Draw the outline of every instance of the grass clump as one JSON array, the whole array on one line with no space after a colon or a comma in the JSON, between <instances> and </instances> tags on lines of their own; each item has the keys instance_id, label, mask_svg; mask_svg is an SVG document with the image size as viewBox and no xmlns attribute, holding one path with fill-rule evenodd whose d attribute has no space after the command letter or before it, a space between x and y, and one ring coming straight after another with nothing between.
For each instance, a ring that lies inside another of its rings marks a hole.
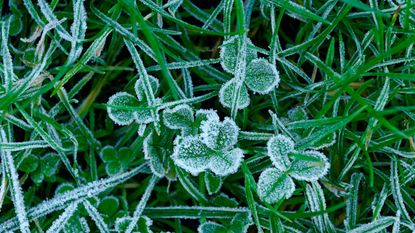
<instances>
[{"instance_id":1,"label":"grass clump","mask_svg":"<svg viewBox=\"0 0 415 233\"><path fill-rule=\"evenodd\" d=\"M314 1L240 0L203 1L177 0L60 1L32 0L12 1L2 0L0 6L1 15L0 30L0 232L235 232L354 232L415 232L414 214L415 142L414 34L415 12L411 0L366 1L348 0Z\"/></svg>"}]
</instances>

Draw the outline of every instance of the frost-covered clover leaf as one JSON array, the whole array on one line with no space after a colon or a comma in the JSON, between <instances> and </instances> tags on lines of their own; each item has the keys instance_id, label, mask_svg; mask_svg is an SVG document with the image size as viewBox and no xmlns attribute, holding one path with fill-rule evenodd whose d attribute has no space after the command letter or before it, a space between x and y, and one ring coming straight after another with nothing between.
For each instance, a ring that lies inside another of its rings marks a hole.
<instances>
[{"instance_id":1,"label":"frost-covered clover leaf","mask_svg":"<svg viewBox=\"0 0 415 233\"><path fill-rule=\"evenodd\" d=\"M135 121L139 124L147 124L158 120L153 118L150 108L152 106L148 106L144 93L144 79L138 79L135 84L134 88L136 95L136 97L126 92L119 92L110 97L108 103L107 111L110 118L117 124L122 126L131 124ZM157 79L149 75L149 81L154 94L159 87L159 83ZM160 99L156 99L156 102L160 102Z\"/></svg>"},{"instance_id":2,"label":"frost-covered clover leaf","mask_svg":"<svg viewBox=\"0 0 415 233\"><path fill-rule=\"evenodd\" d=\"M330 165L328 162L327 157L323 154L317 151L308 150L310 151L290 153L295 158L291 164L289 171L290 176L298 180L312 181L316 181L327 173Z\"/></svg>"},{"instance_id":3,"label":"frost-covered clover leaf","mask_svg":"<svg viewBox=\"0 0 415 233\"><path fill-rule=\"evenodd\" d=\"M222 68L226 71L233 74L235 71L238 55L238 46L240 38L239 36L234 36L227 39L229 40L224 41L221 47L220 54ZM253 45L250 39L246 37L247 48L246 55L246 59L247 63L248 63L254 59L257 58L257 52L253 49Z\"/></svg>"},{"instance_id":4,"label":"frost-covered clover leaf","mask_svg":"<svg viewBox=\"0 0 415 233\"><path fill-rule=\"evenodd\" d=\"M105 166L105 170L107 174L111 176L114 175L118 174L127 170L135 158L135 157L129 148L124 147L120 149L117 151L114 147L110 146L105 146L101 151L99 155L104 162Z\"/></svg>"},{"instance_id":5,"label":"frost-covered clover leaf","mask_svg":"<svg viewBox=\"0 0 415 233\"><path fill-rule=\"evenodd\" d=\"M223 181L221 177L215 175L210 172L205 172L204 178L206 186L206 188L210 196L211 195L217 193L220 189L222 185Z\"/></svg>"},{"instance_id":6,"label":"frost-covered clover leaf","mask_svg":"<svg viewBox=\"0 0 415 233\"><path fill-rule=\"evenodd\" d=\"M152 232L150 228L150 227L153 223L151 219L146 216L141 216L133 230L133 232L145 232L150 233ZM119 217L121 218L117 218L115 224L115 231L118 233L125 233L130 223L133 219L132 217Z\"/></svg>"},{"instance_id":7,"label":"frost-covered clover leaf","mask_svg":"<svg viewBox=\"0 0 415 233\"><path fill-rule=\"evenodd\" d=\"M184 105L179 105L175 107L172 109L168 109L164 110L163 115L163 121L166 126L171 129L182 129L191 128L193 124L194 120L194 112L192 108L188 105L182 104Z\"/></svg>"},{"instance_id":8,"label":"frost-covered clover leaf","mask_svg":"<svg viewBox=\"0 0 415 233\"><path fill-rule=\"evenodd\" d=\"M246 37L247 50L246 48L246 72L244 73L244 77L238 78L234 78L228 81L221 87L219 95L219 100L224 107L231 108L236 94L235 90L240 86L237 102L238 104L238 109L246 108L250 102L248 91L248 89L255 93L266 94L270 92L279 85L279 74L275 66L263 58L257 58L257 54L251 41ZM241 41L239 36L234 36L223 43L220 54L221 64L224 70L231 73L235 73L236 65L238 56L242 56L238 53L238 48Z\"/></svg>"},{"instance_id":9,"label":"frost-covered clover leaf","mask_svg":"<svg viewBox=\"0 0 415 233\"><path fill-rule=\"evenodd\" d=\"M172 131L167 129L162 129L162 134L158 135L154 133L150 133L145 139L143 143L143 152L153 174L159 177L165 177L170 180L175 180L176 178L175 170L173 164L173 162L170 158L173 152L173 139L174 135Z\"/></svg>"},{"instance_id":10,"label":"frost-covered clover leaf","mask_svg":"<svg viewBox=\"0 0 415 233\"><path fill-rule=\"evenodd\" d=\"M275 66L270 63L266 60L262 58L258 58L260 59L255 59L250 62L246 68L246 72L245 83L250 90L257 93L262 94L266 94L273 90L278 85L280 80L279 78L279 74Z\"/></svg>"},{"instance_id":11,"label":"frost-covered clover leaf","mask_svg":"<svg viewBox=\"0 0 415 233\"><path fill-rule=\"evenodd\" d=\"M236 172L240 165L243 155L242 149L234 148L237 140L239 129L231 119L227 118L222 122L220 121L216 114L207 115L207 120L203 121L201 127L202 135L193 135L185 136L176 140L177 145L175 146L172 158L176 165L195 175L208 169L218 176L225 176Z\"/></svg>"},{"instance_id":12,"label":"frost-covered clover leaf","mask_svg":"<svg viewBox=\"0 0 415 233\"><path fill-rule=\"evenodd\" d=\"M260 174L258 185L258 194L261 199L262 200L269 203L276 203L282 198L290 198L295 189L295 186L292 178L305 181L316 181L326 174L330 165L325 155L317 151L312 150L300 151L296 151L294 147L295 145L294 141L290 138L280 134L272 137L267 144L267 152L273 164L276 168L269 168Z\"/></svg>"},{"instance_id":13,"label":"frost-covered clover leaf","mask_svg":"<svg viewBox=\"0 0 415 233\"><path fill-rule=\"evenodd\" d=\"M201 124L201 128L202 134L201 132L201 137L204 143L210 148L214 150L226 150L232 148L237 142L237 138L239 133L239 129L235 122L229 118L227 116L222 123L216 118L209 118Z\"/></svg>"},{"instance_id":14,"label":"frost-covered clover leaf","mask_svg":"<svg viewBox=\"0 0 415 233\"><path fill-rule=\"evenodd\" d=\"M258 196L264 201L268 203L275 203L279 201L279 200L283 198L287 199L291 197L295 189L295 185L291 177L286 174L286 173L275 168L269 168L261 173L257 186Z\"/></svg>"},{"instance_id":15,"label":"frost-covered clover leaf","mask_svg":"<svg viewBox=\"0 0 415 233\"><path fill-rule=\"evenodd\" d=\"M234 217L229 224L219 224L214 222L208 221L202 224L198 227L198 233L246 233L250 225L252 225L252 220L250 215L248 214L239 213L234 216Z\"/></svg>"},{"instance_id":16,"label":"frost-covered clover leaf","mask_svg":"<svg viewBox=\"0 0 415 233\"><path fill-rule=\"evenodd\" d=\"M228 81L221 87L219 94L219 99L220 103L225 107L230 108L232 107L233 96L234 98L237 83L237 79L232 79ZM241 84L238 101L238 109L242 109L247 107L249 105L250 101L248 91L245 85Z\"/></svg>"},{"instance_id":17,"label":"frost-covered clover leaf","mask_svg":"<svg viewBox=\"0 0 415 233\"><path fill-rule=\"evenodd\" d=\"M238 105L238 109L242 109L247 107L250 103L248 89L255 93L264 94L268 93L278 86L279 82L279 76L278 72L274 66L264 59L255 59L247 66L245 79L241 81L238 79L234 78L226 82L221 88L219 94L219 100L224 107L231 108L233 100L235 96L236 85L240 85L239 92Z\"/></svg>"}]
</instances>

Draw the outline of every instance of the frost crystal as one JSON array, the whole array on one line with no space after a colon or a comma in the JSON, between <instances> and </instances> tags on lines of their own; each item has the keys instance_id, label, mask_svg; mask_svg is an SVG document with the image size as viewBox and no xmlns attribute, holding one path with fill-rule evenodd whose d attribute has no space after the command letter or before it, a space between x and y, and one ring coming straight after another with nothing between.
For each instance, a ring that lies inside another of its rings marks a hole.
<instances>
[{"instance_id":1,"label":"frost crystal","mask_svg":"<svg viewBox=\"0 0 415 233\"><path fill-rule=\"evenodd\" d=\"M299 180L311 181L315 181L324 176L327 172L330 166L325 155L317 151L313 151L306 151L299 153L294 153L295 158L291 165L289 175Z\"/></svg>"},{"instance_id":2,"label":"frost crystal","mask_svg":"<svg viewBox=\"0 0 415 233\"><path fill-rule=\"evenodd\" d=\"M285 136L281 134L280 134L273 137L268 141L267 146L268 155L270 158L274 166L284 171L290 165L290 161L288 155L288 154L294 150L294 143L290 138Z\"/></svg>"},{"instance_id":3,"label":"frost crystal","mask_svg":"<svg viewBox=\"0 0 415 233\"><path fill-rule=\"evenodd\" d=\"M107 109L109 117L117 124L120 125L127 125L132 123L135 119L135 111L133 110L121 109L117 109L110 106L108 106ZM118 92L109 98L108 105L111 105L120 107L133 106L137 106L139 103L135 97L125 92Z\"/></svg>"},{"instance_id":4,"label":"frost crystal","mask_svg":"<svg viewBox=\"0 0 415 233\"><path fill-rule=\"evenodd\" d=\"M287 199L291 197L295 189L295 185L292 179L288 175L277 169L273 168L269 168L262 172L259 178L257 189L259 197L264 201L271 204L278 202L279 200L283 198Z\"/></svg>"},{"instance_id":5,"label":"frost crystal","mask_svg":"<svg viewBox=\"0 0 415 233\"><path fill-rule=\"evenodd\" d=\"M279 74L275 66L270 63L266 60L262 58L260 58L252 61L247 67L246 72L245 83L249 89L260 94L266 94L276 88L279 83Z\"/></svg>"},{"instance_id":6,"label":"frost crystal","mask_svg":"<svg viewBox=\"0 0 415 233\"><path fill-rule=\"evenodd\" d=\"M236 85L238 81L237 79L231 79L222 86L219 93L219 99L221 103L224 107L231 108ZM242 109L247 107L249 105L250 101L249 95L246 86L242 84L241 89L240 87L240 92L238 100L238 109Z\"/></svg>"},{"instance_id":7,"label":"frost crystal","mask_svg":"<svg viewBox=\"0 0 415 233\"><path fill-rule=\"evenodd\" d=\"M221 63L221 64L224 70L230 73L234 73L235 71L237 61L238 53L239 36L234 36L223 42L220 53ZM257 54L255 50L249 47L249 46L253 46L252 41L251 43L250 39L245 37L246 39L246 44L248 45L246 51L246 60L247 64L254 59L257 58Z\"/></svg>"},{"instance_id":8,"label":"frost crystal","mask_svg":"<svg viewBox=\"0 0 415 233\"><path fill-rule=\"evenodd\" d=\"M209 221L202 224L198 227L198 233L214 233L223 232L227 232L227 229L223 226L214 222Z\"/></svg>"},{"instance_id":9,"label":"frost crystal","mask_svg":"<svg viewBox=\"0 0 415 233\"><path fill-rule=\"evenodd\" d=\"M192 126L194 119L194 113L192 108L188 105L183 104L185 105L179 105L175 107L172 109L168 109L164 110L163 115L164 124L169 128L172 129L181 129L188 128L192 127Z\"/></svg>"},{"instance_id":10,"label":"frost crystal","mask_svg":"<svg viewBox=\"0 0 415 233\"><path fill-rule=\"evenodd\" d=\"M204 143L210 148L214 150L226 150L234 146L237 142L237 138L239 133L239 129L235 122L231 118L227 118L222 122L215 118L210 118L203 122L201 128L202 132L201 137Z\"/></svg>"}]
</instances>

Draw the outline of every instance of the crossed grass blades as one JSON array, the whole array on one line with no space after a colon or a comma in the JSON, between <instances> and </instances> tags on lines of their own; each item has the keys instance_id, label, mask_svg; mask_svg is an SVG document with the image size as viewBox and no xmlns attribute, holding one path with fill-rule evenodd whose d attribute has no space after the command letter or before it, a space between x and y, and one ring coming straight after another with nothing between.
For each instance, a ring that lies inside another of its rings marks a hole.
<instances>
[{"instance_id":1,"label":"crossed grass blades","mask_svg":"<svg viewBox=\"0 0 415 233\"><path fill-rule=\"evenodd\" d=\"M247 0L198 1L182 0L120 0L116 1L50 0L1 0L0 45L1 62L0 67L0 232L235 232L355 232L414 232L415 123L414 52L415 7L412 0L363 1L353 0L307 1Z\"/></svg>"}]
</instances>

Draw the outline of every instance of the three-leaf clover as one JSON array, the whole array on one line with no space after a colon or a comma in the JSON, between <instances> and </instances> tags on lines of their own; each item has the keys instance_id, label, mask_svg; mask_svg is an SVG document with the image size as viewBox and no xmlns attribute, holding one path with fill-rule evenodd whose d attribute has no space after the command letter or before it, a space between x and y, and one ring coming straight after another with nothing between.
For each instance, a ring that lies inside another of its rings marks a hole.
<instances>
[{"instance_id":1,"label":"three-leaf clover","mask_svg":"<svg viewBox=\"0 0 415 233\"><path fill-rule=\"evenodd\" d=\"M248 91L248 89L255 93L264 94L268 93L278 86L279 82L279 74L275 66L263 58L257 58L257 54L252 43L249 39L246 39L247 48L245 56L246 56L246 67L245 76L241 79L234 78L228 81L221 87L219 95L219 100L224 107L231 108L237 85L240 85L238 97L238 109L246 108L250 102ZM237 61L238 53L239 36L235 36L224 42L221 48L221 54L222 66L224 70L233 74L237 71L235 71Z\"/></svg>"},{"instance_id":2,"label":"three-leaf clover","mask_svg":"<svg viewBox=\"0 0 415 233\"><path fill-rule=\"evenodd\" d=\"M294 149L294 141L290 138L280 134L272 137L267 144L267 153L271 160L271 161L275 168L269 168L262 172L259 178L257 191L260 198L264 201L270 203L275 203L284 198L288 199L293 193L295 189L295 185L292 178L305 181L316 181L325 175L329 169L330 165L325 155L317 151L312 150L298 151Z\"/></svg>"},{"instance_id":3,"label":"three-leaf clover","mask_svg":"<svg viewBox=\"0 0 415 233\"><path fill-rule=\"evenodd\" d=\"M101 159L104 161L105 165L105 170L107 174L111 176L114 175L118 174L127 170L133 161L134 161L135 157L132 153L131 149L130 149L126 147L121 148L117 151L114 147L110 146L106 146L101 150L100 155Z\"/></svg>"},{"instance_id":4,"label":"three-leaf clover","mask_svg":"<svg viewBox=\"0 0 415 233\"><path fill-rule=\"evenodd\" d=\"M246 233L250 225L252 225L252 220L250 215L246 213L237 213L233 218L229 224L224 225L220 224L210 221L208 221L202 224L198 227L198 232L201 233Z\"/></svg>"},{"instance_id":5,"label":"three-leaf clover","mask_svg":"<svg viewBox=\"0 0 415 233\"><path fill-rule=\"evenodd\" d=\"M146 124L159 120L152 115L152 111L150 108L154 106L148 106L144 92L144 83L143 79L138 79L135 84L134 88L136 96L134 96L126 92L119 92L113 95L109 98L107 110L109 117L117 124L122 126L132 124L130 123L136 122L139 124ZM154 94L158 90L159 84L158 80L152 76L149 76L150 84ZM156 99L156 101L161 101L160 99Z\"/></svg>"},{"instance_id":6,"label":"three-leaf clover","mask_svg":"<svg viewBox=\"0 0 415 233\"><path fill-rule=\"evenodd\" d=\"M54 153L48 153L48 154L40 158L34 155L30 155L23 160L19 167L20 170L31 174L31 178L36 184L40 184L43 180L52 181L56 179L55 175L58 170L60 163L60 159L58 155Z\"/></svg>"},{"instance_id":7,"label":"three-leaf clover","mask_svg":"<svg viewBox=\"0 0 415 233\"><path fill-rule=\"evenodd\" d=\"M173 152L173 141L174 135L173 131L162 127L162 134L158 135L154 133L150 133L145 139L143 143L143 150L145 159L147 160L150 168L153 174L161 178L165 177L170 180L176 180L176 176L174 167L173 162L170 158Z\"/></svg>"},{"instance_id":8,"label":"three-leaf clover","mask_svg":"<svg viewBox=\"0 0 415 233\"><path fill-rule=\"evenodd\" d=\"M200 134L186 134L177 138L176 137L174 150L172 158L176 165L180 167L194 175L209 169L211 171L216 175L221 176L225 176L236 172L240 165L243 155L242 150L234 147L236 145L239 132L239 129L235 122L229 118L225 118L222 122L214 111L205 110L196 113L196 119L194 124L198 125L200 121ZM188 116L186 119L190 119Z\"/></svg>"}]
</instances>

